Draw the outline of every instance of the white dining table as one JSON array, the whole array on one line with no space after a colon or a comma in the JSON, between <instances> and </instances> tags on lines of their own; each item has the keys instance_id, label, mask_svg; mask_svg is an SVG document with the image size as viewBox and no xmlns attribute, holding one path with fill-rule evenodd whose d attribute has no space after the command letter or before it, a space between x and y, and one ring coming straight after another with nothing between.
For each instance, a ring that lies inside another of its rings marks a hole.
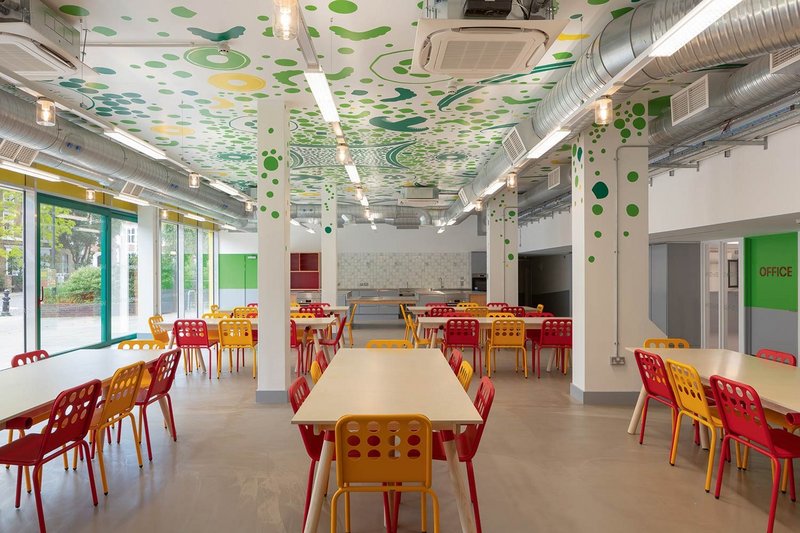
<instances>
[{"instance_id":1,"label":"white dining table","mask_svg":"<svg viewBox=\"0 0 800 533\"><path fill-rule=\"evenodd\" d=\"M62 391L96 379L108 384L117 369L141 361L149 364L155 362L165 350L120 350L116 348L100 348L79 350L48 358L26 365L0 371L0 389L2 396L0 403L0 428L4 428L7 421L18 416L27 416L47 410ZM159 400L166 422L170 421L168 407L165 400Z\"/></svg>"},{"instance_id":2,"label":"white dining table","mask_svg":"<svg viewBox=\"0 0 800 533\"><path fill-rule=\"evenodd\" d=\"M340 314L349 312L349 305L344 305L340 306L338 305L324 306L323 309L328 311L332 313ZM298 305L294 305L290 307L290 312L300 312L301 307L304 307L308 305L317 305L312 303L313 304L305 304L302 306Z\"/></svg>"},{"instance_id":3,"label":"white dining table","mask_svg":"<svg viewBox=\"0 0 800 533\"><path fill-rule=\"evenodd\" d=\"M429 349L345 349L340 350L293 418L292 424L313 425L317 432L334 429L337 421L346 414L400 414L419 413L429 417L434 429L458 432L461 425L482 423L482 418L439 350ZM450 477L456 497L462 532L474 533L476 528L469 496L459 464L455 441L451 440L444 443ZM304 529L304 533L315 533L319 524L320 514L329 479L334 443L325 439L315 475L309 512ZM443 532L453 528L442 527Z\"/></svg>"},{"instance_id":4,"label":"white dining table","mask_svg":"<svg viewBox=\"0 0 800 533\"><path fill-rule=\"evenodd\" d=\"M760 359L748 354L722 349L691 349L643 348L630 347L626 349L631 353L638 349L657 354L665 361L669 359L694 366L704 383L708 384L710 376L718 375L750 385L758 392L764 406L781 413L800 412L800 368ZM642 388L628 428L628 433L636 434L647 392Z\"/></svg>"},{"instance_id":5,"label":"white dining table","mask_svg":"<svg viewBox=\"0 0 800 533\"><path fill-rule=\"evenodd\" d=\"M425 313L429 311L431 307L429 306L424 306L414 305L412 306L406 306L406 310L410 312L414 315L420 315ZM477 309L486 310L490 309L486 306L468 307L464 307L448 306L455 310L462 311L467 311L470 309ZM527 306L520 306L527 312L532 312L538 309L533 307ZM492 311L500 311L500 309L492 309Z\"/></svg>"}]
</instances>

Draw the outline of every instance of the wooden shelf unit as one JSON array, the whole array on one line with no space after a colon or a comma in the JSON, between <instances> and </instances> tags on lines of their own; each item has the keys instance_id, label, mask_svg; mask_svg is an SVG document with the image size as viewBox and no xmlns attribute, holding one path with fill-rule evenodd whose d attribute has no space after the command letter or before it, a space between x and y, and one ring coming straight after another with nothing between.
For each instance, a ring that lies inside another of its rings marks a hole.
<instances>
[{"instance_id":1,"label":"wooden shelf unit","mask_svg":"<svg viewBox=\"0 0 800 533\"><path fill-rule=\"evenodd\" d=\"M290 253L290 288L293 290L320 290L320 253Z\"/></svg>"}]
</instances>

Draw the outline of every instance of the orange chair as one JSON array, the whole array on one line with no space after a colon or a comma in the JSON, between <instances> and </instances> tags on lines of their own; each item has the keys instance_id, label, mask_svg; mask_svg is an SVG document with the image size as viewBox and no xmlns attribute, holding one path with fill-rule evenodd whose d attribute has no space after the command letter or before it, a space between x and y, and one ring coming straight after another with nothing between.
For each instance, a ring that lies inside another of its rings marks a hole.
<instances>
[{"instance_id":1,"label":"orange chair","mask_svg":"<svg viewBox=\"0 0 800 533\"><path fill-rule=\"evenodd\" d=\"M134 339L122 341L117 345L117 349L124 350L156 350L165 349L166 347L165 343L154 339Z\"/></svg>"},{"instance_id":2,"label":"orange chair","mask_svg":"<svg viewBox=\"0 0 800 533\"><path fill-rule=\"evenodd\" d=\"M457 376L458 379L465 391L468 391L474 372L472 366L466 361L462 361Z\"/></svg>"},{"instance_id":3,"label":"orange chair","mask_svg":"<svg viewBox=\"0 0 800 533\"><path fill-rule=\"evenodd\" d=\"M256 307L238 306L240 307L234 307L232 314L232 318L242 319L249 318L258 318L258 308Z\"/></svg>"},{"instance_id":4,"label":"orange chair","mask_svg":"<svg viewBox=\"0 0 800 533\"><path fill-rule=\"evenodd\" d=\"M367 341L366 348L379 349L409 349L413 347L411 343L404 339L375 339Z\"/></svg>"},{"instance_id":5,"label":"orange chair","mask_svg":"<svg viewBox=\"0 0 800 533\"><path fill-rule=\"evenodd\" d=\"M238 372L239 368L240 354L243 367L244 365L244 350L248 349L252 350L253 356L253 377L255 380L257 374L256 363L257 356L256 343L253 337L252 326L250 320L244 319L224 319L219 322L219 339L220 343L218 352L217 373L219 378L221 372L222 360L222 350L228 349L229 357L230 373L233 369L233 350L236 349L236 367Z\"/></svg>"},{"instance_id":6,"label":"orange chair","mask_svg":"<svg viewBox=\"0 0 800 533\"><path fill-rule=\"evenodd\" d=\"M527 353L525 346L526 337L524 320L516 318L501 318L493 321L488 341L488 345L486 361L488 367L487 371L490 378L493 365L496 369L496 352L500 349L514 349L516 358L515 369L518 373L519 368L520 354L522 355L522 362L525 378L528 378Z\"/></svg>"},{"instance_id":7,"label":"orange chair","mask_svg":"<svg viewBox=\"0 0 800 533\"><path fill-rule=\"evenodd\" d=\"M160 315L156 315L148 318L148 324L152 335L154 339L163 343L168 344L170 340L169 333L168 329L164 329L162 325L164 321L163 317Z\"/></svg>"},{"instance_id":8,"label":"orange chair","mask_svg":"<svg viewBox=\"0 0 800 533\"><path fill-rule=\"evenodd\" d=\"M103 452L104 442L103 435L106 430L128 418L130 418L139 468L143 467L140 444L140 437L137 431L135 419L132 413L145 369L145 363L141 361L136 363L120 368L114 374L102 401L94 413L89 429L89 435L93 445L93 455L96 450L98 458L104 494L108 495L108 487ZM76 447L73 459L73 469L77 469L78 450Z\"/></svg>"},{"instance_id":9,"label":"orange chair","mask_svg":"<svg viewBox=\"0 0 800 533\"><path fill-rule=\"evenodd\" d=\"M432 433L430 420L423 415L347 415L339 419L335 428L336 468L338 489L331 499L331 533L337 532L337 503L340 496L352 493L376 492L383 493L387 530L395 532L397 520L388 513L388 492L419 492L423 497L430 494L433 504L434 533L439 533L439 510L438 497L432 489ZM421 514L422 532L427 530L426 508L423 504ZM345 513L345 531L351 531L349 513ZM399 504L399 499L395 499L395 505Z\"/></svg>"},{"instance_id":10,"label":"orange chair","mask_svg":"<svg viewBox=\"0 0 800 533\"><path fill-rule=\"evenodd\" d=\"M643 346L645 348L670 348L685 349L690 348L690 344L685 339L679 338L649 338L644 341Z\"/></svg>"}]
</instances>

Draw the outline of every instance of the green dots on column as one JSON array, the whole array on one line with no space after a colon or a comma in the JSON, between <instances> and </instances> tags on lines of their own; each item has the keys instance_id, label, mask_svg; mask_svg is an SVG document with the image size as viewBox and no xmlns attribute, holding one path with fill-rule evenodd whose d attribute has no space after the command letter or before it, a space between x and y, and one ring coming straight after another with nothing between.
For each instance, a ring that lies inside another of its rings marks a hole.
<instances>
[{"instance_id":1,"label":"green dots on column","mask_svg":"<svg viewBox=\"0 0 800 533\"><path fill-rule=\"evenodd\" d=\"M514 261L515 255L513 253L509 253L508 256L508 260L512 261L513 259Z\"/></svg>"},{"instance_id":2,"label":"green dots on column","mask_svg":"<svg viewBox=\"0 0 800 533\"><path fill-rule=\"evenodd\" d=\"M637 103L633 105L632 110L633 114L640 117L644 115L645 113L645 106L641 103Z\"/></svg>"},{"instance_id":3,"label":"green dots on column","mask_svg":"<svg viewBox=\"0 0 800 533\"><path fill-rule=\"evenodd\" d=\"M594 234L595 237L598 238L602 237L602 232L598 231L595 231Z\"/></svg>"},{"instance_id":4,"label":"green dots on column","mask_svg":"<svg viewBox=\"0 0 800 533\"><path fill-rule=\"evenodd\" d=\"M512 210L508 212L508 214L511 218L512 217L516 216L516 211Z\"/></svg>"},{"instance_id":5,"label":"green dots on column","mask_svg":"<svg viewBox=\"0 0 800 533\"><path fill-rule=\"evenodd\" d=\"M635 171L632 171L627 174L627 180L632 183L636 182L639 178L639 174Z\"/></svg>"},{"instance_id":6,"label":"green dots on column","mask_svg":"<svg viewBox=\"0 0 800 533\"><path fill-rule=\"evenodd\" d=\"M629 231L624 231L623 234L624 237L628 237L630 235Z\"/></svg>"},{"instance_id":7,"label":"green dots on column","mask_svg":"<svg viewBox=\"0 0 800 533\"><path fill-rule=\"evenodd\" d=\"M598 204L594 204L592 207L592 213L595 215L601 215L603 212L603 208L602 206Z\"/></svg>"},{"instance_id":8,"label":"green dots on column","mask_svg":"<svg viewBox=\"0 0 800 533\"><path fill-rule=\"evenodd\" d=\"M588 258L588 262L590 263L594 263L595 261L595 256L589 256Z\"/></svg>"},{"instance_id":9,"label":"green dots on column","mask_svg":"<svg viewBox=\"0 0 800 533\"><path fill-rule=\"evenodd\" d=\"M609 189L607 185L601 181L597 181L592 188L592 192L598 200L603 199L607 197L609 193Z\"/></svg>"},{"instance_id":10,"label":"green dots on column","mask_svg":"<svg viewBox=\"0 0 800 533\"><path fill-rule=\"evenodd\" d=\"M266 194L266 195L268 198L272 198L274 195L275 194L271 191L268 191Z\"/></svg>"},{"instance_id":11,"label":"green dots on column","mask_svg":"<svg viewBox=\"0 0 800 533\"><path fill-rule=\"evenodd\" d=\"M329 225L324 228L325 233L327 234L331 234L332 232L332 227Z\"/></svg>"},{"instance_id":12,"label":"green dots on column","mask_svg":"<svg viewBox=\"0 0 800 533\"><path fill-rule=\"evenodd\" d=\"M280 213L277 211L273 211L272 210L271 215L273 219L277 219L280 217Z\"/></svg>"},{"instance_id":13,"label":"green dots on column","mask_svg":"<svg viewBox=\"0 0 800 533\"><path fill-rule=\"evenodd\" d=\"M509 239L505 239L504 242L505 245L509 245L510 244L510 240Z\"/></svg>"},{"instance_id":14,"label":"green dots on column","mask_svg":"<svg viewBox=\"0 0 800 533\"><path fill-rule=\"evenodd\" d=\"M626 207L626 213L631 217L635 217L639 215L639 207L635 204L628 204Z\"/></svg>"},{"instance_id":15,"label":"green dots on column","mask_svg":"<svg viewBox=\"0 0 800 533\"><path fill-rule=\"evenodd\" d=\"M266 212L267 209L266 206L262 206L264 205L260 206L260 210L263 212Z\"/></svg>"},{"instance_id":16,"label":"green dots on column","mask_svg":"<svg viewBox=\"0 0 800 533\"><path fill-rule=\"evenodd\" d=\"M643 130L646 126L647 124L645 119L641 117L638 117L632 121L632 125L638 130Z\"/></svg>"},{"instance_id":17,"label":"green dots on column","mask_svg":"<svg viewBox=\"0 0 800 533\"><path fill-rule=\"evenodd\" d=\"M277 185L279 184L279 180L277 178L273 178L272 181L273 185Z\"/></svg>"},{"instance_id":18,"label":"green dots on column","mask_svg":"<svg viewBox=\"0 0 800 533\"><path fill-rule=\"evenodd\" d=\"M622 130L625 126L625 121L622 119L616 119L613 124L614 124L615 128Z\"/></svg>"},{"instance_id":19,"label":"green dots on column","mask_svg":"<svg viewBox=\"0 0 800 533\"><path fill-rule=\"evenodd\" d=\"M274 171L278 169L279 163L278 159L273 156L269 156L264 159L263 165L266 170L270 171Z\"/></svg>"}]
</instances>

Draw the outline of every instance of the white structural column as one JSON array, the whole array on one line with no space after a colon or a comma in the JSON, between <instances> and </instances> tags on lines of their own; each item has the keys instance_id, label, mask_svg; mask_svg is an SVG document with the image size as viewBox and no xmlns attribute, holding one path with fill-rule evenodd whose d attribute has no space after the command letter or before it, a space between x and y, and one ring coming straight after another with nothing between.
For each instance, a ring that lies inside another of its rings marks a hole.
<instances>
[{"instance_id":1,"label":"white structural column","mask_svg":"<svg viewBox=\"0 0 800 533\"><path fill-rule=\"evenodd\" d=\"M487 229L486 236L487 260L487 302L505 302L512 306L518 305L518 254L519 240L517 202L517 195L516 191L505 190L497 195L485 205Z\"/></svg>"},{"instance_id":2,"label":"white structural column","mask_svg":"<svg viewBox=\"0 0 800 533\"><path fill-rule=\"evenodd\" d=\"M291 377L291 362L289 356L290 267L289 263L290 227L289 139L288 112L285 102L276 99L258 101L258 173L257 202L258 264L259 338L257 360L257 380L256 401L263 403L280 403L288 401L287 392Z\"/></svg>"},{"instance_id":3,"label":"white structural column","mask_svg":"<svg viewBox=\"0 0 800 533\"><path fill-rule=\"evenodd\" d=\"M159 276L157 275L160 262L160 238L159 209L151 206L139 206L138 211L137 236L138 271L137 278L137 305L138 323L134 325L136 333L149 334L148 318L159 313Z\"/></svg>"},{"instance_id":4,"label":"white structural column","mask_svg":"<svg viewBox=\"0 0 800 533\"><path fill-rule=\"evenodd\" d=\"M321 240L321 301L337 305L337 285L338 281L337 266L337 198L336 185L332 180L323 185L321 201L321 225L322 229Z\"/></svg>"},{"instance_id":5,"label":"white structural column","mask_svg":"<svg viewBox=\"0 0 800 533\"><path fill-rule=\"evenodd\" d=\"M572 171L573 329L573 381L570 394L585 403L633 403L641 384L635 363L624 348L632 346L640 346L645 338L664 335L649 319L649 268L647 106L638 102L626 101L616 106L614 121L610 126L591 126L580 134L572 147ZM625 365L612 365L612 355L626 358Z\"/></svg>"}]
</instances>

